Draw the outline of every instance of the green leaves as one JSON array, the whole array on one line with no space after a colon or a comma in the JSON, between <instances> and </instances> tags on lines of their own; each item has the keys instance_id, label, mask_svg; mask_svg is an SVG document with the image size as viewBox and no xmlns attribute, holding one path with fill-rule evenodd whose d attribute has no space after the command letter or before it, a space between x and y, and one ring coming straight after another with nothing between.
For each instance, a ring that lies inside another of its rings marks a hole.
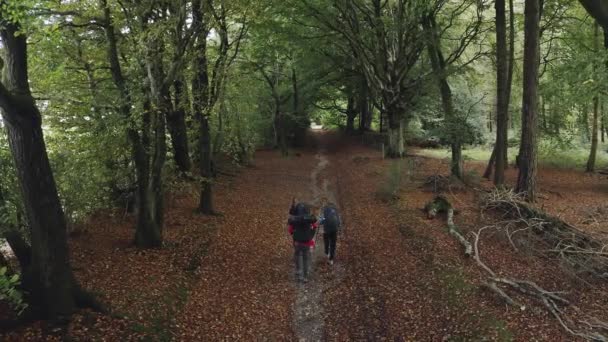
<instances>
[{"instance_id":1,"label":"green leaves","mask_svg":"<svg viewBox=\"0 0 608 342\"><path fill-rule=\"evenodd\" d=\"M9 277L7 267L0 267L0 300L8 302L15 311L19 314L23 313L23 312L28 306L24 301L22 293L18 289L20 282L20 278L18 274L15 274Z\"/></svg>"}]
</instances>

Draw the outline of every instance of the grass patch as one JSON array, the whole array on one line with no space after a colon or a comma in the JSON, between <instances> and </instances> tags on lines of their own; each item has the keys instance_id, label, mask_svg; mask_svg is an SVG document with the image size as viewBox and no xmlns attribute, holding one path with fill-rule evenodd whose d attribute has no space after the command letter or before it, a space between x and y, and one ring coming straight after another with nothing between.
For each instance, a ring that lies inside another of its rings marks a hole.
<instances>
[{"instance_id":1,"label":"grass patch","mask_svg":"<svg viewBox=\"0 0 608 342\"><path fill-rule=\"evenodd\" d=\"M512 332L509 329L505 321L498 319L491 315L486 317L486 318L482 323L483 328L490 333L492 332L496 333L497 341L505 342L509 342L514 341L514 337Z\"/></svg>"},{"instance_id":2,"label":"grass patch","mask_svg":"<svg viewBox=\"0 0 608 342\"><path fill-rule=\"evenodd\" d=\"M399 195L402 185L404 179L403 175L404 165L404 161L399 159L400 160L391 160L388 170L386 174L386 178L382 182L376 192L376 197L380 200L385 203L395 203L399 199Z\"/></svg>"},{"instance_id":3,"label":"grass patch","mask_svg":"<svg viewBox=\"0 0 608 342\"><path fill-rule=\"evenodd\" d=\"M473 292L475 287L468 282L467 282L461 269L455 269L449 268L439 270L438 277L442 285L442 295L446 301L451 306L456 307L464 304L464 297Z\"/></svg>"},{"instance_id":4,"label":"grass patch","mask_svg":"<svg viewBox=\"0 0 608 342\"><path fill-rule=\"evenodd\" d=\"M539 165L557 168L585 168L589 154L589 148L585 147L574 147L564 150L547 148L539 150ZM490 159L492 148L483 146L463 148L463 157L467 160L482 162L486 162ZM450 158L451 156L449 149L421 149L420 154L424 156L440 159ZM596 165L598 169L608 167L608 151L607 153L608 144L600 144L597 154ZM514 161L519 148L509 148L509 160L511 163Z\"/></svg>"},{"instance_id":5,"label":"grass patch","mask_svg":"<svg viewBox=\"0 0 608 342\"><path fill-rule=\"evenodd\" d=\"M395 204L400 198L400 194L407 183L410 183L413 177L415 166L415 160L411 158L406 159L399 159L391 160L385 178L381 183L376 193L376 198L385 203Z\"/></svg>"},{"instance_id":6,"label":"grass patch","mask_svg":"<svg viewBox=\"0 0 608 342\"><path fill-rule=\"evenodd\" d=\"M134 332L143 335L142 341L173 341L173 331L172 320L186 303L189 292L189 284L185 281L179 283L171 290L164 294L164 296L156 302L147 304L152 306L154 314L146 320L145 324L137 323L133 324L131 328Z\"/></svg>"}]
</instances>

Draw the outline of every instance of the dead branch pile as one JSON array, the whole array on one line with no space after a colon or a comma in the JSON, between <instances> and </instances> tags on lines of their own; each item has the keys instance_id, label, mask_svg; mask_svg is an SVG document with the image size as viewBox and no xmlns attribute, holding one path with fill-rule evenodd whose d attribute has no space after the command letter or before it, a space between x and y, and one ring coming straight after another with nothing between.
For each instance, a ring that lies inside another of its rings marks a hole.
<instances>
[{"instance_id":1,"label":"dead branch pile","mask_svg":"<svg viewBox=\"0 0 608 342\"><path fill-rule=\"evenodd\" d=\"M486 226L474 233L474 259L477 263L488 275L488 280L482 284L483 286L496 294L504 300L507 304L518 308L523 311L527 309L525 305L512 297L509 293L517 293L535 301L547 310L551 315L555 317L563 328L569 333L575 336L591 341L608 341L608 324L594 317L588 317L569 301L563 297L561 292L550 291L546 290L533 281L515 279L503 276L500 276L482 261L479 249L479 244L481 236L484 230L498 227L494 226ZM575 312L580 317L585 317L576 320L566 312L566 307Z\"/></svg>"},{"instance_id":2,"label":"dead branch pile","mask_svg":"<svg viewBox=\"0 0 608 342\"><path fill-rule=\"evenodd\" d=\"M487 278L481 285L496 294L509 305L516 307L523 311L527 309L526 305L515 297L517 295L537 303L553 316L568 333L586 340L608 342L608 323L602 321L583 312L564 297L562 292L548 291L533 281L517 279L498 274L482 260L479 247L482 233L486 230L491 229L506 230L513 247L516 248L511 237L522 229L532 230L539 234L549 236L550 241L560 238L561 244L556 244L555 248L566 248L565 241L576 244L577 248L585 248L593 244L594 239L585 235L577 236L578 230L571 230L571 226L556 218L551 217L529 206L512 193L501 194L496 192L487 196L485 209L499 210L504 216L515 217L517 222L525 227L514 231L509 231L509 226L499 225L486 226L473 233L474 239L472 244L463 235L459 233L453 221L454 208L445 196L438 196L426 205L425 209L430 217L434 217L437 212L445 211L447 215L447 222L450 234L456 238L465 248L465 256L472 255L477 264L486 272Z\"/></svg>"},{"instance_id":3,"label":"dead branch pile","mask_svg":"<svg viewBox=\"0 0 608 342\"><path fill-rule=\"evenodd\" d=\"M608 279L608 242L582 230L558 218L548 214L523 201L521 197L511 191L504 191L494 190L486 195L482 200L482 206L484 210L490 210L500 213L505 221L502 223L513 246L517 248L513 242L513 236L519 232L529 231L540 237L540 241L548 247L542 251L558 257L562 260L574 271L579 274L589 274L601 278Z\"/></svg>"}]
</instances>

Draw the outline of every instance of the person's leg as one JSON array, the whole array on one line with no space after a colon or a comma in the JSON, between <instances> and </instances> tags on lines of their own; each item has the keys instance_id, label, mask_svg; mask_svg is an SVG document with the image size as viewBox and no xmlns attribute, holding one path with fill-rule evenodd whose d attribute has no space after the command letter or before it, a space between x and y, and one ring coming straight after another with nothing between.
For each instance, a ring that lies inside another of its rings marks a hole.
<instances>
[{"instance_id":1,"label":"person's leg","mask_svg":"<svg viewBox=\"0 0 608 342\"><path fill-rule=\"evenodd\" d=\"M302 275L301 268L301 253L300 246L296 245L294 245L294 254L295 272L296 280L298 280L301 276Z\"/></svg>"},{"instance_id":2,"label":"person's leg","mask_svg":"<svg viewBox=\"0 0 608 342\"><path fill-rule=\"evenodd\" d=\"M306 280L308 279L310 263L311 256L310 247L304 246L302 248L303 263L302 264L302 271L303 279Z\"/></svg>"},{"instance_id":3,"label":"person's leg","mask_svg":"<svg viewBox=\"0 0 608 342\"><path fill-rule=\"evenodd\" d=\"M328 256L330 255L330 242L329 238L330 238L328 233L323 233L324 247L325 255Z\"/></svg>"},{"instance_id":4,"label":"person's leg","mask_svg":"<svg viewBox=\"0 0 608 342\"><path fill-rule=\"evenodd\" d=\"M329 242L330 244L330 260L334 260L336 252L337 236L337 232L332 232L334 233L331 233Z\"/></svg>"}]
</instances>

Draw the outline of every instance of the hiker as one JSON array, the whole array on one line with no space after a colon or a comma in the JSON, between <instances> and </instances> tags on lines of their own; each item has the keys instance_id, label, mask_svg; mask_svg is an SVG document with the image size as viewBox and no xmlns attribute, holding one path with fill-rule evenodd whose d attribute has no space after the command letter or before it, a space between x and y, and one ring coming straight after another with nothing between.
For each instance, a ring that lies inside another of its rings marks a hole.
<instances>
[{"instance_id":1,"label":"hiker","mask_svg":"<svg viewBox=\"0 0 608 342\"><path fill-rule=\"evenodd\" d=\"M308 274L311 261L311 250L315 245L315 239L316 230L318 226L316 217L310 214L310 206L302 202L298 203L292 203L290 210L290 217L288 221L288 230L293 239L294 253L294 258L296 273L296 277L303 282L308 282Z\"/></svg>"},{"instance_id":2,"label":"hiker","mask_svg":"<svg viewBox=\"0 0 608 342\"><path fill-rule=\"evenodd\" d=\"M336 251L337 238L337 234L341 226L341 222L337 208L333 203L327 201L327 198L322 198L322 208L320 213L319 222L323 227L324 251L330 265L333 265Z\"/></svg>"}]
</instances>

